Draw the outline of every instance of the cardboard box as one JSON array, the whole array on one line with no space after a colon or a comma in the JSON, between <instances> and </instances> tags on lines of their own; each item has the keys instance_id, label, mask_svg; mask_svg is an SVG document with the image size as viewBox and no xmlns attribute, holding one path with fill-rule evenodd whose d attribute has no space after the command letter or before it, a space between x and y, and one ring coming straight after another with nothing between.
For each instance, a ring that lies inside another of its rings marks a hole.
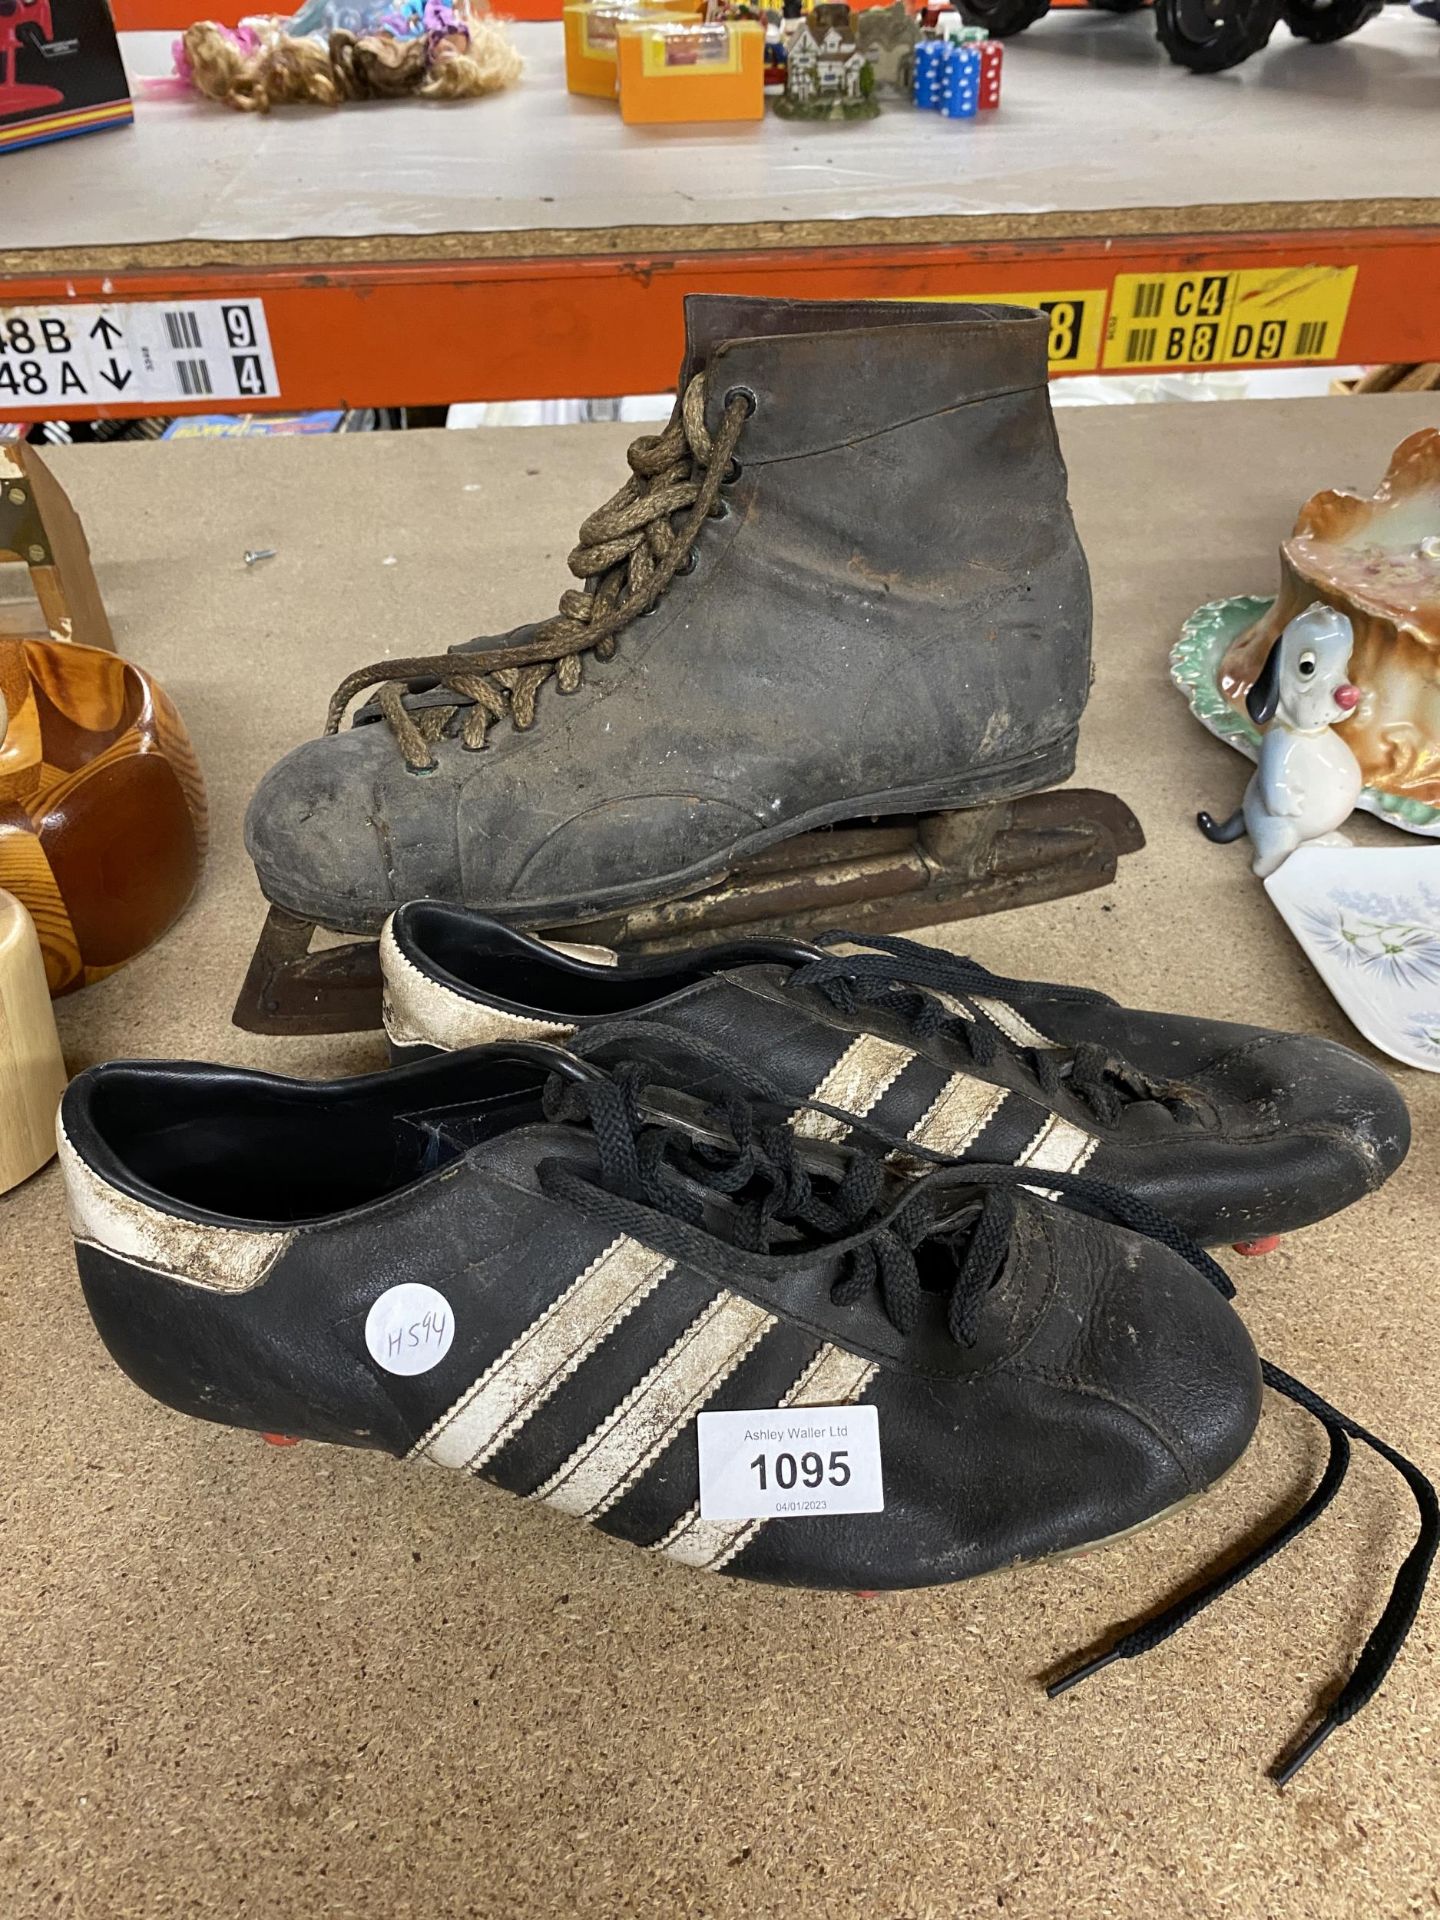
<instances>
[{"instance_id":1,"label":"cardboard box","mask_svg":"<svg viewBox=\"0 0 1440 1920\"><path fill-rule=\"evenodd\" d=\"M0 152L132 123L133 108L114 25L105 0L0 0Z\"/></svg>"},{"instance_id":2,"label":"cardboard box","mask_svg":"<svg viewBox=\"0 0 1440 1920\"><path fill-rule=\"evenodd\" d=\"M699 14L694 0L568 0L563 12L567 91L577 94L614 100L618 91L617 34L623 22L675 17L698 22Z\"/></svg>"},{"instance_id":3,"label":"cardboard box","mask_svg":"<svg viewBox=\"0 0 1440 1920\"><path fill-rule=\"evenodd\" d=\"M171 421L161 436L165 440L200 439L228 439L327 435L350 430L351 413L343 408L295 414L216 415L182 416Z\"/></svg>"},{"instance_id":4,"label":"cardboard box","mask_svg":"<svg viewBox=\"0 0 1440 1920\"><path fill-rule=\"evenodd\" d=\"M760 120L764 111L764 29L758 21L743 20L703 25L654 20L622 23L619 30L619 85L621 117L628 124Z\"/></svg>"}]
</instances>

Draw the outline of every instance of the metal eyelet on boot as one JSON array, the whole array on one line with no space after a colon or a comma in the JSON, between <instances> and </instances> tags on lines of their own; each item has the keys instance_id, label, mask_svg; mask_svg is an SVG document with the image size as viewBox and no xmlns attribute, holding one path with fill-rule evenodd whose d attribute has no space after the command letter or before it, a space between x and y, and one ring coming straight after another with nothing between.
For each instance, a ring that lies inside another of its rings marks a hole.
<instances>
[{"instance_id":1,"label":"metal eyelet on boot","mask_svg":"<svg viewBox=\"0 0 1440 1920\"><path fill-rule=\"evenodd\" d=\"M737 482L743 471L742 463L732 456L720 483L722 488L733 486Z\"/></svg>"},{"instance_id":2,"label":"metal eyelet on boot","mask_svg":"<svg viewBox=\"0 0 1440 1920\"><path fill-rule=\"evenodd\" d=\"M694 572L698 564L698 554L693 547L682 563L676 568L675 577L683 577Z\"/></svg>"},{"instance_id":3,"label":"metal eyelet on boot","mask_svg":"<svg viewBox=\"0 0 1440 1920\"><path fill-rule=\"evenodd\" d=\"M723 409L728 410L732 401L737 398L743 398L746 403L746 418L754 415L758 406L757 395L747 386L735 386L726 391L723 402Z\"/></svg>"}]
</instances>

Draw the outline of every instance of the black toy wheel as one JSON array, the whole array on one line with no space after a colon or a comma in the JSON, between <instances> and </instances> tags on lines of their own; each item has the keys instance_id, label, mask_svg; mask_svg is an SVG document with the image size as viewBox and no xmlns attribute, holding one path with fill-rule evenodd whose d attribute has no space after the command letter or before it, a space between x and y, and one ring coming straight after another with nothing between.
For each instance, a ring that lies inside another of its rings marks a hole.
<instances>
[{"instance_id":1,"label":"black toy wheel","mask_svg":"<svg viewBox=\"0 0 1440 1920\"><path fill-rule=\"evenodd\" d=\"M957 0L960 12L968 24L985 27L993 38L1000 39L1011 37L1023 31L1048 12L1050 0Z\"/></svg>"},{"instance_id":2,"label":"black toy wheel","mask_svg":"<svg viewBox=\"0 0 1440 1920\"><path fill-rule=\"evenodd\" d=\"M1317 43L1334 42L1354 32L1382 11L1382 0L1284 0L1283 18L1293 34Z\"/></svg>"},{"instance_id":3,"label":"black toy wheel","mask_svg":"<svg viewBox=\"0 0 1440 1920\"><path fill-rule=\"evenodd\" d=\"M1096 9L1119 13L1128 13L1140 10L1147 4L1147 0L1087 0L1088 5Z\"/></svg>"},{"instance_id":4,"label":"black toy wheel","mask_svg":"<svg viewBox=\"0 0 1440 1920\"><path fill-rule=\"evenodd\" d=\"M1279 16L1280 0L1155 0L1157 35L1172 61L1197 73L1218 72L1239 64L1267 44Z\"/></svg>"}]
</instances>

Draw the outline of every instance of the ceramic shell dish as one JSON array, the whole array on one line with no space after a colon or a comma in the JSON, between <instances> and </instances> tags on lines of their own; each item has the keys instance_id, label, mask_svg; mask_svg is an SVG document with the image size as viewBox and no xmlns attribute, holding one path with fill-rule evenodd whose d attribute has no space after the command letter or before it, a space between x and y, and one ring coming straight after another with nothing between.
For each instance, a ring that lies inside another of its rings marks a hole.
<instances>
[{"instance_id":1,"label":"ceramic shell dish","mask_svg":"<svg viewBox=\"0 0 1440 1920\"><path fill-rule=\"evenodd\" d=\"M1266 891L1339 1005L1366 1039L1398 1060L1431 1072L1440 1072L1440 849L1302 847L1264 882Z\"/></svg>"},{"instance_id":2,"label":"ceramic shell dish","mask_svg":"<svg viewBox=\"0 0 1440 1920\"><path fill-rule=\"evenodd\" d=\"M1260 738L1244 712L1244 697L1283 627L1316 599L1349 615L1356 635L1349 672L1364 694L1355 714L1336 728L1358 758L1366 784L1360 805L1411 831L1440 836L1440 430L1424 429L1400 443L1374 496L1326 490L1308 500L1281 551L1281 592L1272 602L1245 596L1210 603L1191 616L1172 655L1172 674L1205 726L1254 758Z\"/></svg>"}]
</instances>

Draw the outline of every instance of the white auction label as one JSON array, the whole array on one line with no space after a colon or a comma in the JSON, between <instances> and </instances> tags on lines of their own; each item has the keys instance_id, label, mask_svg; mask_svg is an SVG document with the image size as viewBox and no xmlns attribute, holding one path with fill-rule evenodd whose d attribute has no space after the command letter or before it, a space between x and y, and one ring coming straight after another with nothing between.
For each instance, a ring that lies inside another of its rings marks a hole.
<instances>
[{"instance_id":1,"label":"white auction label","mask_svg":"<svg viewBox=\"0 0 1440 1920\"><path fill-rule=\"evenodd\" d=\"M162 402L254 399L277 396L280 392L262 299L241 298L225 300L142 302L0 307L0 409L125 401Z\"/></svg>"},{"instance_id":2,"label":"white auction label","mask_svg":"<svg viewBox=\"0 0 1440 1920\"><path fill-rule=\"evenodd\" d=\"M697 1417L701 1517L708 1520L814 1517L831 1514L880 1511L884 1505L877 1409L872 1405L701 1413Z\"/></svg>"},{"instance_id":3,"label":"white auction label","mask_svg":"<svg viewBox=\"0 0 1440 1920\"><path fill-rule=\"evenodd\" d=\"M426 1372L439 1364L449 1350L454 1338L454 1315L446 1298L435 1289L420 1283L403 1283L387 1290L372 1305L366 1319L365 1334L368 1350L378 1365L393 1374L411 1376Z\"/></svg>"}]
</instances>

